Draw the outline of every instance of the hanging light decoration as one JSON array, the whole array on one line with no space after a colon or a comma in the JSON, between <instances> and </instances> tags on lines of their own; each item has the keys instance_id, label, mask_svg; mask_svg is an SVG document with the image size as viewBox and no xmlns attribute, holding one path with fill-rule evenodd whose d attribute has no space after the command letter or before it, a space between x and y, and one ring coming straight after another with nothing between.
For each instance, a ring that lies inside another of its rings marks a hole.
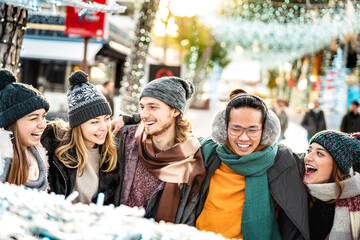
<instances>
[{"instance_id":1,"label":"hanging light decoration","mask_svg":"<svg viewBox=\"0 0 360 240\"><path fill-rule=\"evenodd\" d=\"M224 12L221 17L215 17L203 16L202 19L208 26L212 26L212 32L217 40L224 43L228 46L233 47L237 46L242 48L244 57L260 61L265 68L272 68L285 61L293 61L302 56L309 54L313 54L329 45L332 39L337 38L341 38L349 33L358 32L360 28L360 4L353 5L349 0L346 4L335 3L336 5L322 2L319 0L320 4L298 4L292 3L288 0L284 2L268 1L260 1L252 2L239 0L236 4L233 1L225 3Z\"/></svg>"},{"instance_id":2,"label":"hanging light decoration","mask_svg":"<svg viewBox=\"0 0 360 240\"><path fill-rule=\"evenodd\" d=\"M33 11L38 11L42 8L52 8L55 6L70 6L84 9L92 11L110 13L122 13L126 11L126 7L113 2L110 4L100 4L95 2L89 1L84 2L80 0L0 0L0 2L7 3L5 4L11 5Z\"/></svg>"}]
</instances>

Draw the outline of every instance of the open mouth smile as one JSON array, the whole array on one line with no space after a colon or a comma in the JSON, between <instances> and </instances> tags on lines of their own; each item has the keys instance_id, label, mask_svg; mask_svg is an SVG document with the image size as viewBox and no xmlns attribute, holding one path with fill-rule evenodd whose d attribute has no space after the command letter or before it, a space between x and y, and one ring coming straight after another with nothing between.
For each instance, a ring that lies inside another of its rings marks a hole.
<instances>
[{"instance_id":1,"label":"open mouth smile","mask_svg":"<svg viewBox=\"0 0 360 240\"><path fill-rule=\"evenodd\" d=\"M31 136L35 137L37 139L41 137L42 136L42 132L37 132L39 133L31 133Z\"/></svg>"},{"instance_id":2,"label":"open mouth smile","mask_svg":"<svg viewBox=\"0 0 360 240\"><path fill-rule=\"evenodd\" d=\"M104 137L105 135L105 133L101 134L95 134L95 136L100 137Z\"/></svg>"},{"instance_id":3,"label":"open mouth smile","mask_svg":"<svg viewBox=\"0 0 360 240\"><path fill-rule=\"evenodd\" d=\"M154 121L150 121L152 122L147 121L146 123L145 121L145 126L147 127L152 125L156 122Z\"/></svg>"},{"instance_id":4,"label":"open mouth smile","mask_svg":"<svg viewBox=\"0 0 360 240\"><path fill-rule=\"evenodd\" d=\"M312 175L312 174L317 172L319 170L314 167L308 164L306 164L305 167L305 175L310 176L308 175Z\"/></svg>"},{"instance_id":5,"label":"open mouth smile","mask_svg":"<svg viewBox=\"0 0 360 240\"><path fill-rule=\"evenodd\" d=\"M237 145L240 149L245 150L249 148L250 148L251 145L247 144L248 145L241 144L237 144Z\"/></svg>"}]
</instances>

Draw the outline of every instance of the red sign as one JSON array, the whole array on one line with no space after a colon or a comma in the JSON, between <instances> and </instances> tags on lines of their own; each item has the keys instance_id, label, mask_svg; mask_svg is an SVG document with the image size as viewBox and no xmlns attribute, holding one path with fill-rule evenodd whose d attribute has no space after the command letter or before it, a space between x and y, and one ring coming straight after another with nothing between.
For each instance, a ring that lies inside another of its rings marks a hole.
<instances>
[{"instance_id":1,"label":"red sign","mask_svg":"<svg viewBox=\"0 0 360 240\"><path fill-rule=\"evenodd\" d=\"M155 74L156 79L159 78L167 76L173 76L172 70L171 72L169 69L162 68L156 72L156 76Z\"/></svg>"},{"instance_id":2,"label":"red sign","mask_svg":"<svg viewBox=\"0 0 360 240\"><path fill-rule=\"evenodd\" d=\"M180 77L180 67L178 66L172 66L160 65L156 65L150 64L149 79L151 81L155 79L156 79L167 76L175 76Z\"/></svg>"},{"instance_id":3,"label":"red sign","mask_svg":"<svg viewBox=\"0 0 360 240\"><path fill-rule=\"evenodd\" d=\"M100 12L96 12L80 8L76 8L68 6L67 9L66 21L65 23L66 27L65 34L70 35L74 35L84 37L104 38L105 14L106 13ZM106 4L106 0L92 0L100 4Z\"/></svg>"}]
</instances>

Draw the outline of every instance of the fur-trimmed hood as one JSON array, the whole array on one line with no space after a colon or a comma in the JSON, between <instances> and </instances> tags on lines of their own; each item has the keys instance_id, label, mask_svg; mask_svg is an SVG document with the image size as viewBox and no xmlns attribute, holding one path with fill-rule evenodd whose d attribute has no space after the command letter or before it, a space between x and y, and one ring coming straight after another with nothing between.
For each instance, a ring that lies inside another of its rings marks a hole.
<instances>
[{"instance_id":1,"label":"fur-trimmed hood","mask_svg":"<svg viewBox=\"0 0 360 240\"><path fill-rule=\"evenodd\" d=\"M281 128L279 119L273 111L268 110L265 123L263 127L262 136L261 140L260 145L267 145L275 143L278 139L280 135ZM228 139L228 135L226 123L225 110L222 110L216 114L213 120L212 125L212 129L211 136L213 140L221 144L225 143Z\"/></svg>"}]
</instances>

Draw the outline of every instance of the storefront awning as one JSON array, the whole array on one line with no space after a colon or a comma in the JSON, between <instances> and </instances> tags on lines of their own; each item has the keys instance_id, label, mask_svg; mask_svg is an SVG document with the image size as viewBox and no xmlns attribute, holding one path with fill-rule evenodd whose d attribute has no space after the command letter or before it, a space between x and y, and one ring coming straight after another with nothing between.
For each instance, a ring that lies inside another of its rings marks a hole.
<instances>
[{"instance_id":1,"label":"storefront awning","mask_svg":"<svg viewBox=\"0 0 360 240\"><path fill-rule=\"evenodd\" d=\"M84 53L84 42L79 41L65 40L40 39L24 38L23 43L23 49L21 50L20 57L25 58L42 59L63 60L68 61L79 62L83 61ZM90 62L95 60L95 56L102 47L104 43L98 42L89 42L87 46L87 61Z\"/></svg>"},{"instance_id":2,"label":"storefront awning","mask_svg":"<svg viewBox=\"0 0 360 240\"><path fill-rule=\"evenodd\" d=\"M125 61L127 55L130 54L130 49L120 44L116 43L115 44L123 47L123 49L115 48L114 46L114 42L110 41L110 42L103 45L103 46L96 55L108 57L114 60L121 61Z\"/></svg>"}]
</instances>

